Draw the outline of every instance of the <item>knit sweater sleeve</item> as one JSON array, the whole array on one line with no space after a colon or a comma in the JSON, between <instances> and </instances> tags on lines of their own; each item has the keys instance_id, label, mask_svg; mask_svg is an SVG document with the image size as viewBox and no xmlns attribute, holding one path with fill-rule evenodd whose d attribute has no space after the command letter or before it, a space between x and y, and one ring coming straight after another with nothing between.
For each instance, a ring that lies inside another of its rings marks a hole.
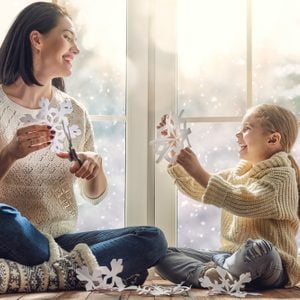
<instances>
[{"instance_id":1,"label":"knit sweater sleeve","mask_svg":"<svg viewBox=\"0 0 300 300\"><path fill-rule=\"evenodd\" d=\"M254 218L263 218L286 219L295 214L297 205L296 188L294 183L294 178L291 174L283 172L276 172L274 171L260 179L256 179L248 184L239 184L241 185L232 184L217 175L211 176L205 193L203 196L203 202L222 208L231 213L238 216Z\"/></svg>"},{"instance_id":2,"label":"knit sweater sleeve","mask_svg":"<svg viewBox=\"0 0 300 300\"><path fill-rule=\"evenodd\" d=\"M189 175L181 165L177 164L169 166L168 171L169 175L174 179L174 182L182 193L190 197L195 200L202 201L202 196L203 196L205 192L205 188L202 187L194 178ZM226 179L230 173L230 170L226 170L221 172L218 174L221 178Z\"/></svg>"},{"instance_id":3,"label":"knit sweater sleeve","mask_svg":"<svg viewBox=\"0 0 300 300\"><path fill-rule=\"evenodd\" d=\"M80 148L81 151L84 152L90 151L95 152L94 135L94 134L91 122L87 112L85 112L85 118L84 133L84 138L82 144ZM78 179L80 190L81 196L87 201L95 205L99 204L105 197L107 194L107 187L106 190L99 197L95 198L90 198L85 195L83 187L84 185L84 180L80 179Z\"/></svg>"},{"instance_id":4,"label":"knit sweater sleeve","mask_svg":"<svg viewBox=\"0 0 300 300\"><path fill-rule=\"evenodd\" d=\"M192 198L192 199L200 201L205 191L205 189L192 177L187 173L183 167L178 164L174 164L176 165L169 166L168 171L169 175L174 179L174 182L182 193Z\"/></svg>"},{"instance_id":5,"label":"knit sweater sleeve","mask_svg":"<svg viewBox=\"0 0 300 300\"><path fill-rule=\"evenodd\" d=\"M230 178L231 170L227 170L215 175L211 175L208 185L205 189L180 166L177 164L168 168L168 172L181 192L190 197L196 200L219 207L235 215L244 217L255 218L264 218L287 219L294 215L297 210L297 188L295 185L295 178L289 169L281 170L269 169L268 173L260 179L256 178L249 179L245 182L241 181L240 184L232 183Z\"/></svg>"}]
</instances>

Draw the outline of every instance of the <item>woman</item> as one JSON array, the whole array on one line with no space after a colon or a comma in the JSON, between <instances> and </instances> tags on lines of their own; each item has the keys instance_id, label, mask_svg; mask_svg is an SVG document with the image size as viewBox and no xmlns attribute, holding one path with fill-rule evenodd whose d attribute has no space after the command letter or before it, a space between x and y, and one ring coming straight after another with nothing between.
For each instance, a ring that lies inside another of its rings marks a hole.
<instances>
[{"instance_id":1,"label":"woman","mask_svg":"<svg viewBox=\"0 0 300 300\"><path fill-rule=\"evenodd\" d=\"M102 158L94 151L93 131L86 111L83 106L64 92L64 83L62 77L71 75L73 59L80 53L76 43L76 33L71 19L64 8L52 3L36 2L26 7L17 17L6 36L0 50L0 203L0 236L1 240L0 251L1 262L4 266L0 277L8 278L0 289L1 292L35 291L36 287L21 283L13 288L9 284L12 274L10 267L17 266L18 272L32 273L41 272L47 277L49 271L53 276L53 264L56 275L45 282L39 290L56 289L72 289L80 286L74 272L77 267L87 265L92 270L98 264L109 267L112 259L122 258L124 267L120 275L125 284L142 284L147 276L147 269L155 264L166 252L166 243L163 233L155 227L136 227L111 230L73 233L77 219L77 209L73 187L76 176L79 180L82 192L86 199L96 205L103 199L107 188L106 178L102 167ZM25 115L28 120L36 120L40 108L41 98L49 99L45 103L53 108L61 107L60 116L65 103L72 106L72 113L68 112L68 123L77 125L81 134L75 137L73 143L83 164L74 161L70 165L68 152L50 152L49 147L62 133L62 124L54 121L51 125L43 123L22 125ZM58 286L56 274L64 274L63 284ZM60 247L71 254L62 257ZM30 268L24 266L38 266Z\"/></svg>"}]
</instances>

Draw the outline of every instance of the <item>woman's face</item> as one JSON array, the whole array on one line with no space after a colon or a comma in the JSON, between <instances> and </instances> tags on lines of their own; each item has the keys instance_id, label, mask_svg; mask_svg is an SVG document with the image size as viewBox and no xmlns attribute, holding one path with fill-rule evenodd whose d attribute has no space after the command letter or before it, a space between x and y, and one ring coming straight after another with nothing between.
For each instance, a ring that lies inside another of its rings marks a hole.
<instances>
[{"instance_id":1,"label":"woman's face","mask_svg":"<svg viewBox=\"0 0 300 300\"><path fill-rule=\"evenodd\" d=\"M74 58L79 52L76 42L76 35L74 27L72 21L66 16L59 18L57 26L53 28L50 32L41 36L41 45L38 53L34 57L34 71L37 78L42 77L49 77L50 79L58 77L63 77L71 75L72 67L72 63Z\"/></svg>"}]
</instances>

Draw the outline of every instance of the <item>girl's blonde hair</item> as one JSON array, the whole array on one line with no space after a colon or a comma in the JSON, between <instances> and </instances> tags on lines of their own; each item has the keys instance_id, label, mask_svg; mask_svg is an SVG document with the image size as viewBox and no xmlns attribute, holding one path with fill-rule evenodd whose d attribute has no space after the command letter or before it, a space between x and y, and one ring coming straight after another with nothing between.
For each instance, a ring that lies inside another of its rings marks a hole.
<instances>
[{"instance_id":1,"label":"girl's blonde hair","mask_svg":"<svg viewBox=\"0 0 300 300\"><path fill-rule=\"evenodd\" d=\"M250 112L255 114L255 115L260 121L261 126L267 131L273 133L278 132L281 136L281 143L282 151L288 152L292 166L295 170L298 188L298 193L300 197L300 176L299 167L292 155L290 153L292 148L296 141L298 134L298 123L297 119L293 113L289 110L280 106L272 104L262 104L254 107L250 109ZM298 199L298 215L300 219L300 203Z\"/></svg>"}]
</instances>

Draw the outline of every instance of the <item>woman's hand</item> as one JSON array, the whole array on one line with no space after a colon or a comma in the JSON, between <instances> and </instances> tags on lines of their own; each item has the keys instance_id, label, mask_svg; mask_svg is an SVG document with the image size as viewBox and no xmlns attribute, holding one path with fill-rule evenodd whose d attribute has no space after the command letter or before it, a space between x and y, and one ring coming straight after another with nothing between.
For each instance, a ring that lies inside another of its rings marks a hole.
<instances>
[{"instance_id":1,"label":"woman's hand","mask_svg":"<svg viewBox=\"0 0 300 300\"><path fill-rule=\"evenodd\" d=\"M92 198L97 198L104 193L107 187L107 180L102 167L102 158L97 153L93 152L78 152L77 154L83 163L81 167L77 161L73 161L70 167L70 172L74 174L77 178L85 179L84 184L83 190L85 195L89 198L94 199ZM64 159L69 159L69 152L58 152L56 155Z\"/></svg>"},{"instance_id":2,"label":"woman's hand","mask_svg":"<svg viewBox=\"0 0 300 300\"><path fill-rule=\"evenodd\" d=\"M11 142L2 148L0 152L0 181L4 178L11 167L15 162L15 161L24 157L33 152L37 151L46 147L50 145L56 131L50 129L52 127L45 125L32 125L18 129L16 133Z\"/></svg>"},{"instance_id":3,"label":"woman's hand","mask_svg":"<svg viewBox=\"0 0 300 300\"><path fill-rule=\"evenodd\" d=\"M186 147L187 148L182 149L180 153L178 155L176 159L176 162L182 166L190 176L191 176L199 183L204 187L206 188L210 177L210 174L204 170L199 161L196 155L190 148Z\"/></svg>"},{"instance_id":4,"label":"woman's hand","mask_svg":"<svg viewBox=\"0 0 300 300\"><path fill-rule=\"evenodd\" d=\"M97 153L93 152L77 152L78 157L80 158L82 162L83 162L81 167L77 161L73 161L70 167L70 172L76 176L76 177L88 180L91 180L95 178L102 170L102 159ZM67 152L60 152L56 153L58 157L65 159L69 159L69 153Z\"/></svg>"},{"instance_id":5,"label":"woman's hand","mask_svg":"<svg viewBox=\"0 0 300 300\"><path fill-rule=\"evenodd\" d=\"M6 146L6 151L10 155L12 159L16 160L24 157L31 153L47 147L51 144L51 141L54 137L55 131L51 129L51 126L38 124L34 124L36 125L32 125L20 128L17 131L11 142Z\"/></svg>"}]
</instances>

